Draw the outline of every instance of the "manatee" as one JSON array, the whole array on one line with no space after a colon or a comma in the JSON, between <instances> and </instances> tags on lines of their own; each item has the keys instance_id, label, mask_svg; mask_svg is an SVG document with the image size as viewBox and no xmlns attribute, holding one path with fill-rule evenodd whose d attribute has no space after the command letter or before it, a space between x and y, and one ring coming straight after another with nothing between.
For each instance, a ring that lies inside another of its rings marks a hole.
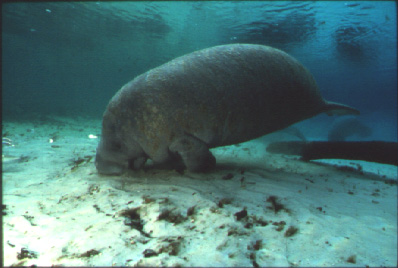
<instances>
[{"instance_id":1,"label":"manatee","mask_svg":"<svg viewBox=\"0 0 398 268\"><path fill-rule=\"evenodd\" d=\"M330 115L359 114L358 110L345 105L324 100L311 73L293 57L282 51L268 46L248 44L231 44L208 48L182 56L140 75L122 87L110 101L103 115L101 139L97 149L95 164L99 174L120 174L129 169L137 170L143 167L148 158L161 167L187 169L193 172L203 172L215 167L216 159L208 149L212 148L244 142L287 127L292 124L324 112Z\"/></svg>"},{"instance_id":2,"label":"manatee","mask_svg":"<svg viewBox=\"0 0 398 268\"><path fill-rule=\"evenodd\" d=\"M328 140L331 141L344 141L348 138L352 136L356 136L361 138L365 138L370 136L372 133L372 129L363 123L357 118L346 118L343 120L341 120L334 124L328 134Z\"/></svg>"}]
</instances>

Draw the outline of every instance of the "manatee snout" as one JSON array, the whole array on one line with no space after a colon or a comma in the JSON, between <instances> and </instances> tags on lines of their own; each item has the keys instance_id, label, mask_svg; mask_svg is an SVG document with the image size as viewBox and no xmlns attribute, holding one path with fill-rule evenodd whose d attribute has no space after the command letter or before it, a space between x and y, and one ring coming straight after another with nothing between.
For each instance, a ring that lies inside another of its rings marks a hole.
<instances>
[{"instance_id":1,"label":"manatee snout","mask_svg":"<svg viewBox=\"0 0 398 268\"><path fill-rule=\"evenodd\" d=\"M125 169L123 164L122 166L122 164L109 161L103 159L103 158L100 153L99 155L97 152L96 157L96 159L95 164L97 169L100 174L111 175L117 175L123 173Z\"/></svg>"},{"instance_id":2,"label":"manatee snout","mask_svg":"<svg viewBox=\"0 0 398 268\"><path fill-rule=\"evenodd\" d=\"M128 165L127 159L120 151L107 149L104 141L101 141L97 149L96 154L95 164L97 169L99 173L109 175L115 175L123 173L127 169Z\"/></svg>"}]
</instances>

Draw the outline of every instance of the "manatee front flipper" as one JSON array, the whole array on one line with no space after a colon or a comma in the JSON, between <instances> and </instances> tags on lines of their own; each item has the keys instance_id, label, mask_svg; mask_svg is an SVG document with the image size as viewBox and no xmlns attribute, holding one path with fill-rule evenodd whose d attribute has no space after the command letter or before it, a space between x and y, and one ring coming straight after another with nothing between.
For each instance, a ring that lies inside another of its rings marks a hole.
<instances>
[{"instance_id":1,"label":"manatee front flipper","mask_svg":"<svg viewBox=\"0 0 398 268\"><path fill-rule=\"evenodd\" d=\"M170 152L180 155L182 159L184 164L189 171L198 172L202 171L206 171L215 167L216 161L215 157L210 152L207 145L202 141L192 136L188 135L184 135L184 136L180 138L173 141L169 148Z\"/></svg>"},{"instance_id":2,"label":"manatee front flipper","mask_svg":"<svg viewBox=\"0 0 398 268\"><path fill-rule=\"evenodd\" d=\"M129 160L129 168L133 170L137 170L141 169L144 165L147 159L147 157L143 156L139 156L141 157L134 158Z\"/></svg>"}]
</instances>

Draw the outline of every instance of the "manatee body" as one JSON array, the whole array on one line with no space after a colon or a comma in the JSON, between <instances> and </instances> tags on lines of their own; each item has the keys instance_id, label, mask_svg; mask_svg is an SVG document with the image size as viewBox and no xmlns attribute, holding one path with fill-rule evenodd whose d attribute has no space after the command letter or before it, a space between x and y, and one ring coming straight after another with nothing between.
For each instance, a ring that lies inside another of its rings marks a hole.
<instances>
[{"instance_id":1,"label":"manatee body","mask_svg":"<svg viewBox=\"0 0 398 268\"><path fill-rule=\"evenodd\" d=\"M172 167L177 166L193 171L205 171L215 166L215 159L208 148L234 144L250 140L284 128L292 124L324 112L331 114L359 114L356 109L340 104L325 101L321 96L315 81L310 72L295 59L282 51L267 46L246 44L234 44L213 47L182 56L140 75L122 87L111 100L103 116L101 140L97 149L96 166L99 173L106 174L120 174L129 168L136 169L142 168L148 158L156 164Z\"/></svg>"}]
</instances>

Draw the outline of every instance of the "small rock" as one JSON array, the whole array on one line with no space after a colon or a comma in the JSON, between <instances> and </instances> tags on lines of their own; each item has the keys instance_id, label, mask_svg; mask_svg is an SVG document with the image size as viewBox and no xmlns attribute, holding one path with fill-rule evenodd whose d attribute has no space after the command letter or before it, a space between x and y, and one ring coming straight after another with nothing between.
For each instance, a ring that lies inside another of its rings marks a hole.
<instances>
[{"instance_id":1,"label":"small rock","mask_svg":"<svg viewBox=\"0 0 398 268\"><path fill-rule=\"evenodd\" d=\"M234 214L236 217L239 222L240 220L248 215L246 208L242 209L244 210L238 212Z\"/></svg>"},{"instance_id":2,"label":"small rock","mask_svg":"<svg viewBox=\"0 0 398 268\"><path fill-rule=\"evenodd\" d=\"M147 258L151 257L156 256L159 254L154 251L155 250L149 249L145 249L143 253L144 257Z\"/></svg>"}]
</instances>

